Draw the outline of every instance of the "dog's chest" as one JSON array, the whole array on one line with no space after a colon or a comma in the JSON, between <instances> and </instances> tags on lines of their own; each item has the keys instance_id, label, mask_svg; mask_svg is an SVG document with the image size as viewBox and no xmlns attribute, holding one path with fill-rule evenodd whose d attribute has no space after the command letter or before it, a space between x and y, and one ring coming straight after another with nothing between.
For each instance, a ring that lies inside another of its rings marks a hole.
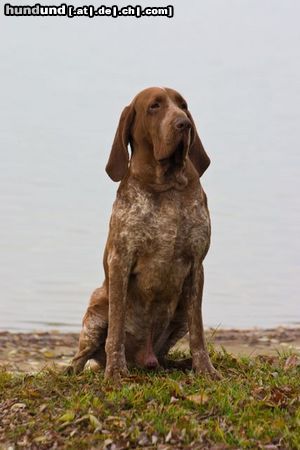
<instances>
[{"instance_id":1,"label":"dog's chest","mask_svg":"<svg viewBox=\"0 0 300 450\"><path fill-rule=\"evenodd\" d=\"M146 333L145 323L156 324L156 330L162 330L170 321L174 315L181 296L184 283L190 272L194 259L202 260L208 250L210 238L210 225L209 214L201 195L200 189L187 203L180 192L171 192L167 195L160 195L158 199L142 191L136 190L131 195L117 199L114 205L110 229L113 234L109 236L110 245L115 251L125 267L131 267L128 287L127 308L127 328L133 335Z\"/></svg>"},{"instance_id":2,"label":"dog's chest","mask_svg":"<svg viewBox=\"0 0 300 450\"><path fill-rule=\"evenodd\" d=\"M198 191L187 203L180 192L174 191L156 197L142 190L135 189L124 199L117 199L113 209L112 220L114 229L118 229L118 234L115 238L115 242L128 254L137 257L137 264L147 261L148 267L155 271L158 269L162 272L171 265L176 266L176 261L180 264L189 264L192 258L204 256L208 249L210 237L210 223L208 211Z\"/></svg>"}]
</instances>

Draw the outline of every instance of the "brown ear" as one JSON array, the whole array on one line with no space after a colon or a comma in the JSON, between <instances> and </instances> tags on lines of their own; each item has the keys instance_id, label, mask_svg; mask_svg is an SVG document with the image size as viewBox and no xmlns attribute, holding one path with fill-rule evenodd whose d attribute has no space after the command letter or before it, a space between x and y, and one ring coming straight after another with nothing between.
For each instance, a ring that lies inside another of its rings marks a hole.
<instances>
[{"instance_id":1,"label":"brown ear","mask_svg":"<svg viewBox=\"0 0 300 450\"><path fill-rule=\"evenodd\" d=\"M200 178L206 170L210 164L210 159L205 151L199 136L197 132L195 124L190 112L186 112L193 125L192 130L192 139L189 150L189 156L194 166L199 174Z\"/></svg>"},{"instance_id":2,"label":"brown ear","mask_svg":"<svg viewBox=\"0 0 300 450\"><path fill-rule=\"evenodd\" d=\"M134 108L130 105L125 107L121 114L117 130L115 135L106 169L107 173L113 181L120 181L124 176L128 168L129 160L129 156L127 147L130 140L130 131L131 127L134 117Z\"/></svg>"}]
</instances>

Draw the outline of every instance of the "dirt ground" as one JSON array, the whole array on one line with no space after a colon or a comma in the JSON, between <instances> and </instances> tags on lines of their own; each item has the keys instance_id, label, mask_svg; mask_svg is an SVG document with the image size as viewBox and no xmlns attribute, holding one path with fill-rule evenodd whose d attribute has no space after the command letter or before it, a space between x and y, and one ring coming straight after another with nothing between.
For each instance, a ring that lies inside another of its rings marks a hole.
<instances>
[{"instance_id":1,"label":"dirt ground","mask_svg":"<svg viewBox=\"0 0 300 450\"><path fill-rule=\"evenodd\" d=\"M78 341L78 333L61 333L57 331L48 332L40 331L29 333L15 333L3 331L0 334L0 366L10 371L19 372L36 372L47 366L53 366L53 364L63 367L67 365L75 353ZM228 330L220 329L215 330L211 329L206 331L207 340L215 345L216 349L225 348L227 352L237 355L257 356L261 354L266 355L276 355L278 351L287 353L292 351L300 354L300 328L291 328L279 327L274 329L256 329L242 330L232 329ZM186 337L178 343L177 348L181 350L188 350L188 338Z\"/></svg>"}]
</instances>

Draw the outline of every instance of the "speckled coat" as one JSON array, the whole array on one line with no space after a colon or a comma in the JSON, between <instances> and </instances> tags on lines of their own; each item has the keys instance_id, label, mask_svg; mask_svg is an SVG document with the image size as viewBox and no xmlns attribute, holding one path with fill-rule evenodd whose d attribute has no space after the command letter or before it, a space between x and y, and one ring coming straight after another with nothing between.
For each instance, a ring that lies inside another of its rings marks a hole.
<instances>
[{"instance_id":1,"label":"speckled coat","mask_svg":"<svg viewBox=\"0 0 300 450\"><path fill-rule=\"evenodd\" d=\"M205 372L214 377L219 377L210 361L205 344L202 319L203 260L209 248L210 238L210 220L206 197L200 183L199 178L208 166L210 161L201 143L192 117L182 96L174 90L165 88L148 88L137 95L133 101L122 113L106 170L113 180L121 181L112 210L108 238L104 254L105 282L92 295L88 309L84 317L78 350L71 365L78 373L89 359L94 359L104 366L106 378L116 379L126 374L128 364L152 369L170 364L167 357L170 348L189 331L192 358L191 363L196 372ZM126 147L130 142L132 152L130 158Z\"/></svg>"}]
</instances>

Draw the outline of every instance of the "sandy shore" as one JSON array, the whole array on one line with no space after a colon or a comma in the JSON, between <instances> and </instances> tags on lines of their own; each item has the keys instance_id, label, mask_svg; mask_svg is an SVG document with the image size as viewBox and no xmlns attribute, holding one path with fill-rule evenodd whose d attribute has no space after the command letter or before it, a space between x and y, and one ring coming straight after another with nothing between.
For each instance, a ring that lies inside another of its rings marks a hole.
<instances>
[{"instance_id":1,"label":"sandy shore","mask_svg":"<svg viewBox=\"0 0 300 450\"><path fill-rule=\"evenodd\" d=\"M78 343L78 333L63 333L55 331L50 332L14 333L5 331L0 333L0 366L12 371L29 372L37 371L45 367L55 364L62 367L67 365L74 354ZM288 352L292 351L300 354L300 328L291 328L280 327L272 329L259 329L239 330L235 329L225 330L220 329L216 330L210 329L206 331L207 340L213 342L217 349L224 347L227 351L236 355L275 355L279 352ZM178 348L185 350L188 348L188 338L183 338L178 345Z\"/></svg>"}]
</instances>

